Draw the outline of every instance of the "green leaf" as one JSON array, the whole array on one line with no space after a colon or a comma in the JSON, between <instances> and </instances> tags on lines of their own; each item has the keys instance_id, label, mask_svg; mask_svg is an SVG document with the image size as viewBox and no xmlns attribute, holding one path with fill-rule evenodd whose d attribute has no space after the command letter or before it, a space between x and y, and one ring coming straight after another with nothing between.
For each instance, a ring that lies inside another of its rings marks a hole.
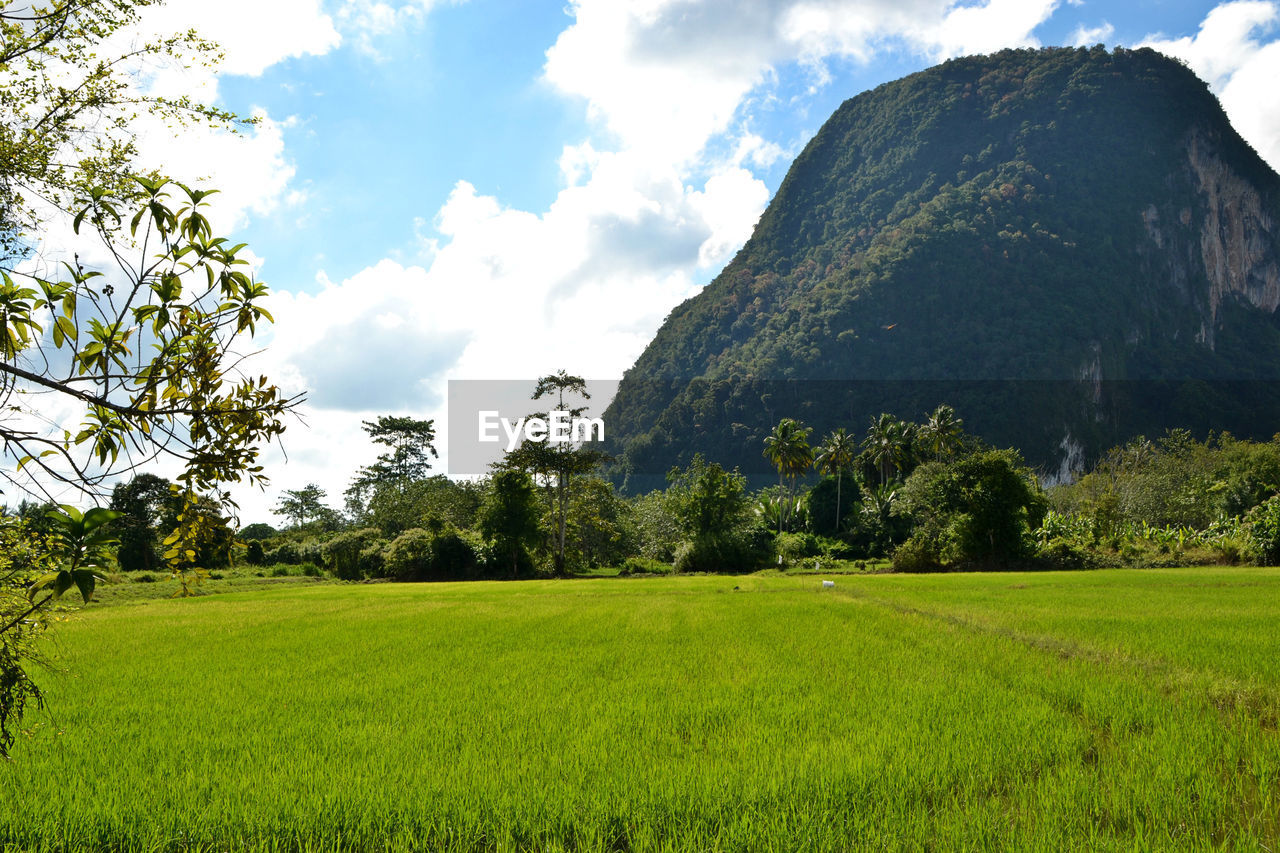
<instances>
[{"instance_id":1,"label":"green leaf","mask_svg":"<svg viewBox=\"0 0 1280 853\"><path fill-rule=\"evenodd\" d=\"M84 514L83 521L83 531L87 533L91 532L104 524L108 523L123 516L123 512L98 507L89 510Z\"/></svg>"},{"instance_id":2,"label":"green leaf","mask_svg":"<svg viewBox=\"0 0 1280 853\"><path fill-rule=\"evenodd\" d=\"M92 571L87 569L80 569L72 573L74 582L80 593L84 603L88 603L92 599L97 578L96 574Z\"/></svg>"},{"instance_id":3,"label":"green leaf","mask_svg":"<svg viewBox=\"0 0 1280 853\"><path fill-rule=\"evenodd\" d=\"M78 332L74 323L67 316L59 316L56 320L54 325L55 345L60 347L62 343L58 343L59 336L74 342L78 339Z\"/></svg>"}]
</instances>

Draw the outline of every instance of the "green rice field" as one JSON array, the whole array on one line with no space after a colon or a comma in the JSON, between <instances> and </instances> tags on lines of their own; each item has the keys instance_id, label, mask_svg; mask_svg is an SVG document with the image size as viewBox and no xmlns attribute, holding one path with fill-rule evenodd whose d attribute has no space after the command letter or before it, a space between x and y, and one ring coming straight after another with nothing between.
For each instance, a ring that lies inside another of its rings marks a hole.
<instances>
[{"instance_id":1,"label":"green rice field","mask_svg":"<svg viewBox=\"0 0 1280 853\"><path fill-rule=\"evenodd\" d=\"M144 600L86 609L56 628L49 649L59 671L41 673L49 710L29 713L11 762L0 765L0 848L16 850L133 850L768 851L877 849L1148 850L1216 848L1280 852L1280 569L1217 568L1018 574L841 576L826 590L817 575L704 576L464 584L296 586L183 600Z\"/></svg>"}]
</instances>

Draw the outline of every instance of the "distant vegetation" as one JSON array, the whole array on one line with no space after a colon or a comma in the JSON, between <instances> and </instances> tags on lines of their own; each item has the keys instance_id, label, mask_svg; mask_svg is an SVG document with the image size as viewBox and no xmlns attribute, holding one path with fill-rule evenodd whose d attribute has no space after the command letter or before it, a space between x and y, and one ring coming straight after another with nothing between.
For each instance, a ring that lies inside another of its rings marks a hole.
<instances>
[{"instance_id":1,"label":"distant vegetation","mask_svg":"<svg viewBox=\"0 0 1280 853\"><path fill-rule=\"evenodd\" d=\"M807 426L786 417L758 448L779 476L776 484L753 489L746 476L697 455L689 466L670 470L667 489L626 497L597 473L602 460L579 447L557 457L526 445L507 455L488 478L460 482L432 472L434 429L432 422L383 416L365 427L389 451L355 473L342 510L329 506L325 492L314 484L282 494L276 508L288 521L278 529L261 521L216 535L200 558L203 569L241 577L329 577L350 581L380 579L399 581L506 579L581 574L745 573L768 567L862 571L890 567L900 571L1054 569L1280 562L1280 439L1258 443L1221 434L1201 443L1182 430L1116 447L1074 483L1044 487L1016 450L993 448L966 431L963 417L944 404L916 423L881 414L859 432L851 425L814 440ZM122 515L113 523L119 578L164 576L163 546L179 506L165 479L143 473L116 487L110 509ZM53 530L41 507L25 503L6 519L10 537L39 536ZM561 496L564 509L564 557L558 557Z\"/></svg>"}]
</instances>

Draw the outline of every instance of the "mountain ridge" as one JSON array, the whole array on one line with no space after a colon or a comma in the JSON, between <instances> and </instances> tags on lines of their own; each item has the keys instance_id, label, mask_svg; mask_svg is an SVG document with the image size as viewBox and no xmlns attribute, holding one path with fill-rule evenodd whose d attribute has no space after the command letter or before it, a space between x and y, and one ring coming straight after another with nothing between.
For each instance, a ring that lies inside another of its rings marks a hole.
<instances>
[{"instance_id":1,"label":"mountain ridge","mask_svg":"<svg viewBox=\"0 0 1280 853\"><path fill-rule=\"evenodd\" d=\"M954 60L847 99L798 156L745 246L703 291L675 308L625 378L606 414L620 461L614 474L652 477L698 453L752 472L765 470L758 443L779 416L804 418L819 436L837 425L860 431L878 410L914 418L946 399L989 441L1021 447L1045 471L1060 471L1065 456L1080 462L1135 433L1177 426L1270 436L1280 422L1280 396L1270 383L1280 376L1280 229L1276 228L1280 178L1234 130L1208 86L1183 65L1148 49L1108 51L1100 48L1015 50Z\"/></svg>"}]
</instances>

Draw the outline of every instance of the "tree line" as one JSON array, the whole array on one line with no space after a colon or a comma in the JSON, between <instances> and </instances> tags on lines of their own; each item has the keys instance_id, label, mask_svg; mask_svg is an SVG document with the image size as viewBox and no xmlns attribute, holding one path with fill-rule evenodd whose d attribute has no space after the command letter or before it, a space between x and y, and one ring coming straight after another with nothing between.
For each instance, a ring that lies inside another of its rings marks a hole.
<instances>
[{"instance_id":1,"label":"tree line","mask_svg":"<svg viewBox=\"0 0 1280 853\"><path fill-rule=\"evenodd\" d=\"M860 564L905 571L1022 569L1276 561L1280 553L1280 443L1243 441L1224 434L1199 443L1182 431L1116 448L1072 484L1045 488L1015 450L992 447L969 433L953 407L943 404L916 423L882 413L859 434L842 427L813 443L809 427L783 417L762 443L761 452L777 472L777 483L754 490L745 475L699 456L669 472L667 488L628 498L599 474L605 459L588 447L527 442L510 452L482 479L456 481L434 471L434 422L389 414L364 423L365 431L385 452L354 473L338 508L316 483L282 493L274 510L288 520L279 528L260 522L212 537L199 558L210 570L237 564L357 580L380 578L405 581L522 578L593 573L742 572L771 567ZM181 508L169 483L149 473L115 487L111 502L118 566L123 571L153 571L164 567L163 545ZM568 406L586 391L581 379L562 372L540 379L532 399ZM20 510L30 519L39 517L29 504Z\"/></svg>"}]
</instances>

